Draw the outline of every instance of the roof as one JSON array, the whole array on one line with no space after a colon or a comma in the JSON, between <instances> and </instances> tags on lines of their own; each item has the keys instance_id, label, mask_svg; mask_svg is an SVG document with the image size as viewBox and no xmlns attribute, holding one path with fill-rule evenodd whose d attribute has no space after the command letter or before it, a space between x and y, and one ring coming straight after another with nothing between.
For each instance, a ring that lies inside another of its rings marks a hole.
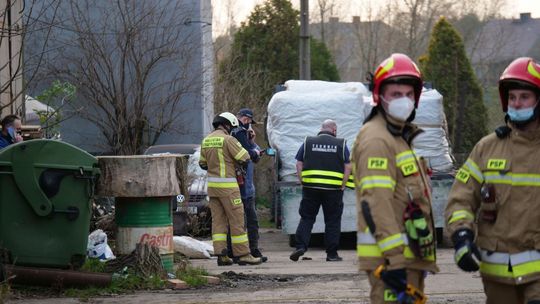
<instances>
[{"instance_id":1,"label":"roof","mask_svg":"<svg viewBox=\"0 0 540 304\"><path fill-rule=\"evenodd\" d=\"M325 22L324 26L325 34L325 43L330 50L340 74L341 81L360 81L364 80L366 72L372 72L378 63L391 54L392 50L384 45L389 36L395 31L387 24L381 21L376 20L372 21L362 21L357 17L353 17L352 22L344 22L335 17L331 17L329 22ZM310 32L316 39L321 39L321 23L310 24ZM377 52L371 51L375 49L379 50ZM370 41L365 41L367 36Z\"/></svg>"},{"instance_id":2,"label":"roof","mask_svg":"<svg viewBox=\"0 0 540 304\"><path fill-rule=\"evenodd\" d=\"M474 45L469 45L468 47L472 55L471 60L474 65L486 60L493 62L509 62L516 58L526 56L537 57L540 53L538 49L538 45L540 36L540 19L535 19L526 14L522 14L521 19L499 19L489 21L478 33L478 39ZM476 50L470 50L476 46Z\"/></svg>"}]
</instances>

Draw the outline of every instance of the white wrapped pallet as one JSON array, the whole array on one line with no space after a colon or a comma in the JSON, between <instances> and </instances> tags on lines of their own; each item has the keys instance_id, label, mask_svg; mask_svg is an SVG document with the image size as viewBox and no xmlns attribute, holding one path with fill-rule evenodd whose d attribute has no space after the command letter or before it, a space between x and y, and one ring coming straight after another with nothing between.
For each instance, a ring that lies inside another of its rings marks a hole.
<instances>
[{"instance_id":1,"label":"white wrapped pallet","mask_svg":"<svg viewBox=\"0 0 540 304\"><path fill-rule=\"evenodd\" d=\"M424 131L413 140L413 146L417 154L426 158L434 172L441 172L445 173L453 170L453 161L451 157L451 150L447 139L446 128L446 122L443 105L443 96L437 90L433 89L428 90L424 89L421 96L418 109L417 109L414 123Z\"/></svg>"},{"instance_id":2,"label":"white wrapped pallet","mask_svg":"<svg viewBox=\"0 0 540 304\"><path fill-rule=\"evenodd\" d=\"M321 81L302 81L290 80L285 83L286 91L276 93L272 98L268 106L268 119L267 128L268 138L271 146L279 151L281 164L279 174L281 181L296 181L295 155L306 136L313 136L318 133L321 123L326 119L334 119L338 126L338 136L346 139L348 147L352 148L355 138L365 119L371 110L372 99L371 94L361 82L340 83ZM414 140L414 146L417 153L427 158L434 171L443 172L448 172L452 170L453 164L445 130L445 118L441 94L436 90L425 90L422 93L414 122L425 131Z\"/></svg>"},{"instance_id":3,"label":"white wrapped pallet","mask_svg":"<svg viewBox=\"0 0 540 304\"><path fill-rule=\"evenodd\" d=\"M364 96L370 94L362 83L335 83L320 81L288 81L286 84L287 90L274 94L268 106L268 119L267 128L268 138L271 146L279 151L281 163L279 175L283 181L296 181L295 155L306 136L315 136L320 130L322 122L326 119L332 119L336 121L338 128L338 136L346 139L349 149L351 149L355 138L365 118L369 113L371 107L364 102Z\"/></svg>"},{"instance_id":4,"label":"white wrapped pallet","mask_svg":"<svg viewBox=\"0 0 540 304\"><path fill-rule=\"evenodd\" d=\"M434 172L450 172L453 168L453 162L450 156L448 143L444 129L440 127L437 128L423 127L424 132L417 136L413 141L413 145L414 149L417 154L426 158L430 166Z\"/></svg>"},{"instance_id":5,"label":"white wrapped pallet","mask_svg":"<svg viewBox=\"0 0 540 304\"><path fill-rule=\"evenodd\" d=\"M418 108L416 112L414 123L421 127L442 127L444 123L445 119L444 109L442 103L443 97L437 90L433 89L424 89L422 93Z\"/></svg>"}]
</instances>

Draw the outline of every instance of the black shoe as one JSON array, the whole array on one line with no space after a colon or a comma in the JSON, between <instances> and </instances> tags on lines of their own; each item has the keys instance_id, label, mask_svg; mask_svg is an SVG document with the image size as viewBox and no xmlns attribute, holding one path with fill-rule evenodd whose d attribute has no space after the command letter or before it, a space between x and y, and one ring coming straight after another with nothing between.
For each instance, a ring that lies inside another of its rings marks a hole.
<instances>
[{"instance_id":1,"label":"black shoe","mask_svg":"<svg viewBox=\"0 0 540 304\"><path fill-rule=\"evenodd\" d=\"M338 262L343 260L343 258L337 255L333 256L327 256L326 261L331 262Z\"/></svg>"},{"instance_id":2,"label":"black shoe","mask_svg":"<svg viewBox=\"0 0 540 304\"><path fill-rule=\"evenodd\" d=\"M254 249L256 250L251 251L252 256L255 257L260 257L263 263L267 262L268 258L265 256L263 256L259 249Z\"/></svg>"},{"instance_id":3,"label":"black shoe","mask_svg":"<svg viewBox=\"0 0 540 304\"><path fill-rule=\"evenodd\" d=\"M300 249L296 249L292 254L291 252L290 259L293 261L298 261L299 257L303 255L306 251L305 249L301 248Z\"/></svg>"}]
</instances>

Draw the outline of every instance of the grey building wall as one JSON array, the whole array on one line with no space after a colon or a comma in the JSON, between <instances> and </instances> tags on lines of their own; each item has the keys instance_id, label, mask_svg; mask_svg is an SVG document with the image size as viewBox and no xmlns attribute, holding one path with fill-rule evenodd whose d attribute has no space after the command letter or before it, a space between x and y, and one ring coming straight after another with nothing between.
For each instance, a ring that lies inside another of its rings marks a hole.
<instances>
[{"instance_id":1,"label":"grey building wall","mask_svg":"<svg viewBox=\"0 0 540 304\"><path fill-rule=\"evenodd\" d=\"M174 31L187 37L179 47L179 57L184 63L162 63L150 77L150 83L166 83L168 79L178 72L177 68L181 67L185 79L182 84L186 91L181 97L179 105L173 108L164 110L172 115L174 119L168 130L162 133L155 144L188 143L200 143L203 137L209 132L213 115L213 60L212 35L212 13L211 0L183 0L179 2L160 1L166 5L173 5L176 10L175 15L179 22L175 23ZM79 116L66 115L70 117L61 124L62 139L92 153L106 153L111 152L100 129L93 123ZM55 45L55 41L68 40L71 32L56 26L53 30L54 39L48 44L49 49L45 57L49 66L53 65L60 66L65 65L62 60L62 53L56 50L61 45ZM47 73L47 66L43 65L39 79L31 85L30 94L35 96L49 86L55 79ZM39 39L43 39L45 33L41 32L28 38L28 54L37 53L32 47ZM150 120L156 119L153 113L163 109L158 102L154 102L145 114ZM85 105L85 100L78 96L75 107ZM97 9L92 18L98 22L102 22ZM160 92L157 90L151 94L155 97L148 100L158 100ZM151 3L160 3L153 0L144 0L146 4ZM90 107L84 111L97 111ZM65 14L68 7L61 7ZM36 57L31 55L30 61Z\"/></svg>"}]
</instances>

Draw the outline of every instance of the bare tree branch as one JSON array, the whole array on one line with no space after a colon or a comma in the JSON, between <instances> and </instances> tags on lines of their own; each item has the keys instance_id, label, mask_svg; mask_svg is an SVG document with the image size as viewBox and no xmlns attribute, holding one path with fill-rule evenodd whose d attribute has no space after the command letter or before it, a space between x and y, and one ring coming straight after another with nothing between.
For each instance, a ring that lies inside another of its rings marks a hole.
<instances>
[{"instance_id":1,"label":"bare tree branch","mask_svg":"<svg viewBox=\"0 0 540 304\"><path fill-rule=\"evenodd\" d=\"M182 1L146 1L124 0L105 1L91 0L63 0L60 16L56 22L51 43L58 48L53 55L47 56L42 74L49 78L68 81L78 87L78 100L74 101L69 111L95 125L100 131L106 141L107 150L115 154L138 154L145 147L155 143L164 132L185 133L180 128L179 113L188 109L183 102L195 93L201 93L200 81L201 69L194 57L195 47L200 47L194 25L184 24L193 14Z\"/></svg>"}]
</instances>

